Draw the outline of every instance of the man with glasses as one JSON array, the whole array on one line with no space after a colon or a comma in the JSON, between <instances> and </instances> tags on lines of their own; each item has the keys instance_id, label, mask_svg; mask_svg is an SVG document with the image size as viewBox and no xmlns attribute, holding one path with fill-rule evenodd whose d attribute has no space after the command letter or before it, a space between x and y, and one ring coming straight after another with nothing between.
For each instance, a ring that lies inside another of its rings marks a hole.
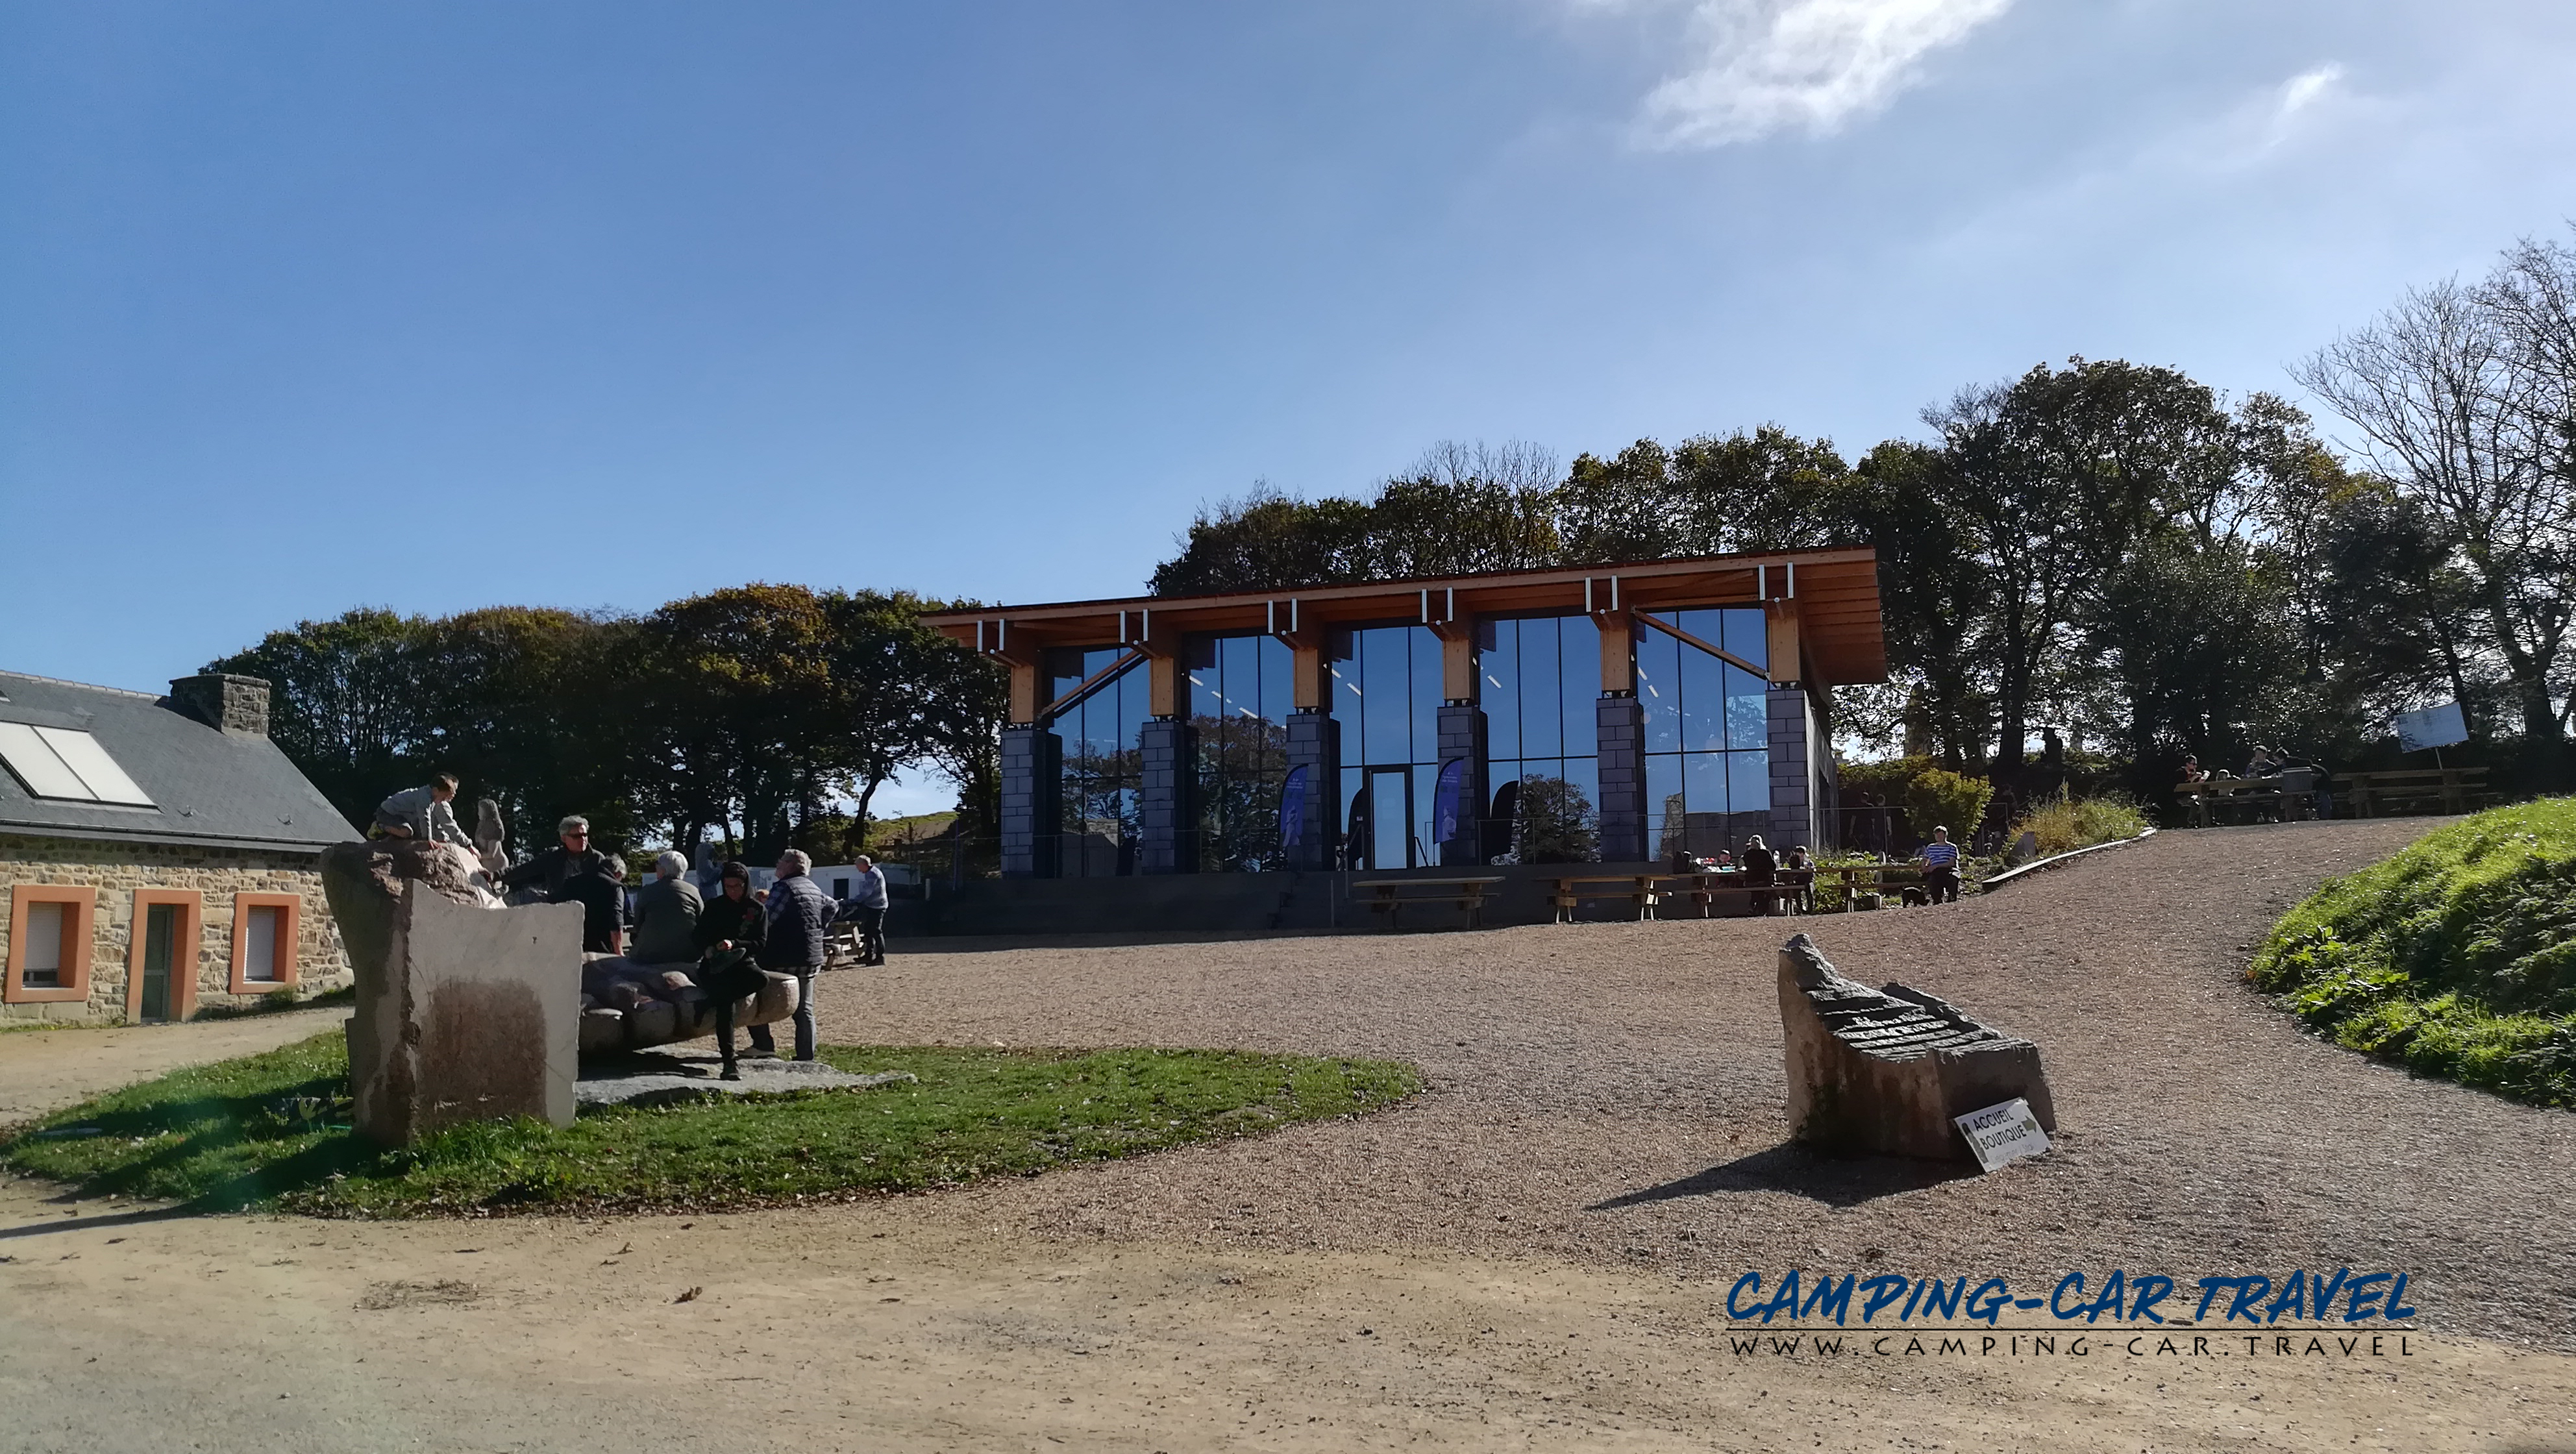
<instances>
[{"instance_id":1,"label":"man with glasses","mask_svg":"<svg viewBox=\"0 0 2576 1454\"><path fill-rule=\"evenodd\" d=\"M591 851L587 818L576 815L563 818L559 823L559 846L550 848L507 870L500 879L506 890L527 890L545 902L561 902L565 883L577 875L597 872L600 857Z\"/></svg>"}]
</instances>

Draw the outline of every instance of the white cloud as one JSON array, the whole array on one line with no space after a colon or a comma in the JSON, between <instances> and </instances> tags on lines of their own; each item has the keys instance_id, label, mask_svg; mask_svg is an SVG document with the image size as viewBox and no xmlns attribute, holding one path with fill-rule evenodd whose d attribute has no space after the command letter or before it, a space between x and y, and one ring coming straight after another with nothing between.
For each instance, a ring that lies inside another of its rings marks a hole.
<instances>
[{"instance_id":1,"label":"white cloud","mask_svg":"<svg viewBox=\"0 0 2576 1454\"><path fill-rule=\"evenodd\" d=\"M1643 128L1652 144L1671 147L1715 147L1796 127L1817 136L1831 134L1852 118L1876 112L1915 79L1922 56L1955 42L2007 11L2013 0L1697 0L1692 28L1701 57L1695 69L1657 85L1643 103Z\"/></svg>"},{"instance_id":2,"label":"white cloud","mask_svg":"<svg viewBox=\"0 0 2576 1454\"><path fill-rule=\"evenodd\" d=\"M2346 72L2340 63L2330 62L2293 77L2282 86L2277 113L2284 118L2294 115L2324 97L2338 86Z\"/></svg>"}]
</instances>

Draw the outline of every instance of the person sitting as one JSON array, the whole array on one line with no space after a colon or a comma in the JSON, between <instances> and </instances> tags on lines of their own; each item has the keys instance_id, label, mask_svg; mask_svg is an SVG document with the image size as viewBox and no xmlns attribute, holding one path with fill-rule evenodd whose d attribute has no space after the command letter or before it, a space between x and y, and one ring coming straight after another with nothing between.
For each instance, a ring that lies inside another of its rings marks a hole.
<instances>
[{"instance_id":1,"label":"person sitting","mask_svg":"<svg viewBox=\"0 0 2576 1454\"><path fill-rule=\"evenodd\" d=\"M454 774L438 773L425 785L393 793L381 802L374 815L370 836L454 844L473 852L474 844L457 822L450 804L457 794L460 783Z\"/></svg>"},{"instance_id":2,"label":"person sitting","mask_svg":"<svg viewBox=\"0 0 2576 1454\"><path fill-rule=\"evenodd\" d=\"M2203 769L2195 755L2186 755L2182 763L2180 782L2187 784L2201 783L2209 780L2209 774Z\"/></svg>"},{"instance_id":3,"label":"person sitting","mask_svg":"<svg viewBox=\"0 0 2576 1454\"><path fill-rule=\"evenodd\" d=\"M583 952L590 954L618 955L623 952L625 907L624 864L617 856L588 851L575 861L575 867L549 895L548 903L579 903L584 907Z\"/></svg>"},{"instance_id":4,"label":"person sitting","mask_svg":"<svg viewBox=\"0 0 2576 1454\"><path fill-rule=\"evenodd\" d=\"M1817 865L1806 845L1795 845L1789 850L1781 869L1795 877L1792 881L1796 889L1792 905L1800 913L1813 912L1813 889Z\"/></svg>"},{"instance_id":5,"label":"person sitting","mask_svg":"<svg viewBox=\"0 0 2576 1454\"><path fill-rule=\"evenodd\" d=\"M1946 825L1933 828L1932 840L1924 845L1918 855L1923 864L1927 897L1931 903L1956 902L1959 897L1960 883L1960 849L1950 841Z\"/></svg>"},{"instance_id":6,"label":"person sitting","mask_svg":"<svg viewBox=\"0 0 2576 1454\"><path fill-rule=\"evenodd\" d=\"M751 895L749 868L730 860L721 866L719 894L703 903L693 934L700 962L692 977L715 1004L722 1079L740 1080L734 1043L734 1019L739 1000L758 993L765 981L756 959L766 937L767 917L765 906Z\"/></svg>"},{"instance_id":7,"label":"person sitting","mask_svg":"<svg viewBox=\"0 0 2576 1454\"><path fill-rule=\"evenodd\" d=\"M499 879L505 889L530 891L540 902L558 902L563 883L575 873L589 871L583 867L590 853L588 819L574 814L559 821L559 843L506 870Z\"/></svg>"},{"instance_id":8,"label":"person sitting","mask_svg":"<svg viewBox=\"0 0 2576 1454\"><path fill-rule=\"evenodd\" d=\"M1741 861L1747 887L1763 887L1773 884L1778 865L1776 856L1759 834L1747 838Z\"/></svg>"},{"instance_id":9,"label":"person sitting","mask_svg":"<svg viewBox=\"0 0 2576 1454\"><path fill-rule=\"evenodd\" d=\"M685 878L686 860L677 852L665 851L657 855L655 863L656 878L639 892L636 899L633 959L642 964L676 964L694 961L700 956L695 936L705 902L697 887Z\"/></svg>"},{"instance_id":10,"label":"person sitting","mask_svg":"<svg viewBox=\"0 0 2576 1454\"><path fill-rule=\"evenodd\" d=\"M860 952L858 962L861 966L882 966L886 963L884 926L891 900L886 877L868 855L859 855L853 860L859 874L852 880L848 897L849 915L857 926Z\"/></svg>"}]
</instances>

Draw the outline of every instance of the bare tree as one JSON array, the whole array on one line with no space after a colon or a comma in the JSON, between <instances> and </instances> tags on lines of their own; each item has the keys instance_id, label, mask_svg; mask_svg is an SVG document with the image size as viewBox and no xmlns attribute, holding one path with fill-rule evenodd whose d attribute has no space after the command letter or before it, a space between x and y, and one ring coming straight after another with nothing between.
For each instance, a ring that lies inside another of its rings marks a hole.
<instances>
[{"instance_id":1,"label":"bare tree","mask_svg":"<svg viewBox=\"0 0 2576 1454\"><path fill-rule=\"evenodd\" d=\"M2566 309L2568 265L2564 250L2525 244L2477 289L2450 281L2411 291L2376 322L2331 344L2294 370L2299 380L2352 422L2374 467L2422 507L2440 542L2476 583L2484 646L2500 660L2541 778L2554 782L2559 770L2566 718L2555 702L2567 668L2563 647L2576 599L2576 501L2569 470L2569 360L2576 352Z\"/></svg>"}]
</instances>

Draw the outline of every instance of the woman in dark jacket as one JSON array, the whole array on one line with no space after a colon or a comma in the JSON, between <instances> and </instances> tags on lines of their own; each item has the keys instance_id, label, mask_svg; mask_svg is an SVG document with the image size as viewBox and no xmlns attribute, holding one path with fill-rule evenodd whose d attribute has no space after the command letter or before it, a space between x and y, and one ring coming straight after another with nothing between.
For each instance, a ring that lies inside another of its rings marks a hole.
<instances>
[{"instance_id":1,"label":"woman in dark jacket","mask_svg":"<svg viewBox=\"0 0 2576 1454\"><path fill-rule=\"evenodd\" d=\"M693 977L715 1003L723 1080L739 1080L734 1040L734 1018L737 1001L762 989L763 977L756 958L766 936L767 917L764 905L750 895L748 870L741 862L728 861L721 868L721 893L707 900L696 923L695 942L702 956Z\"/></svg>"}]
</instances>

